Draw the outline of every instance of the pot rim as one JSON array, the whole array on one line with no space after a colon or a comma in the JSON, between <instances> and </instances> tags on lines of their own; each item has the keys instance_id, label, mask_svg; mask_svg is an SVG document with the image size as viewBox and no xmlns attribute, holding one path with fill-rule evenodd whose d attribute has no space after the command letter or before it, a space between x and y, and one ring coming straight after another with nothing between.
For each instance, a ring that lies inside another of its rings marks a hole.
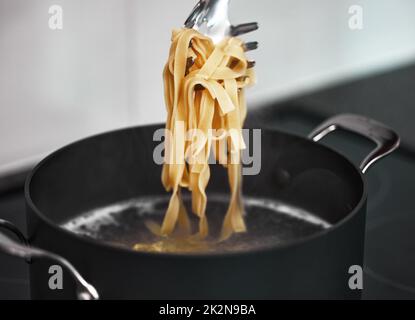
<instances>
[{"instance_id":1,"label":"pot rim","mask_svg":"<svg viewBox=\"0 0 415 320\"><path fill-rule=\"evenodd\" d=\"M325 149L339 156L356 170L360 178L362 185L362 193L360 199L352 210L342 219L328 228L308 236L262 248L246 251L224 252L190 253L156 253L135 251L126 247L113 245L94 239L80 236L75 233L68 230L55 223L42 212L35 204L31 196L30 190L32 181L39 169L60 153L64 152L74 146L85 141L107 135L131 130L151 128L163 128L164 124L154 124L152 125L134 126L110 131L94 135L78 140L58 149L50 154L41 161L31 170L26 179L24 189L26 203L37 216L41 220L51 228L62 233L71 239L96 248L102 250L113 251L119 254L121 253L144 257L156 258L196 259L236 257L241 256L247 256L260 253L266 253L300 246L305 244L327 236L335 232L341 228L354 218L366 204L368 198L367 187L367 183L361 170L347 158L339 152L329 147L312 141L302 136L269 128L261 128L265 131L274 132L299 139L305 142L314 144L316 147ZM26 208L26 215L28 214Z\"/></svg>"}]
</instances>

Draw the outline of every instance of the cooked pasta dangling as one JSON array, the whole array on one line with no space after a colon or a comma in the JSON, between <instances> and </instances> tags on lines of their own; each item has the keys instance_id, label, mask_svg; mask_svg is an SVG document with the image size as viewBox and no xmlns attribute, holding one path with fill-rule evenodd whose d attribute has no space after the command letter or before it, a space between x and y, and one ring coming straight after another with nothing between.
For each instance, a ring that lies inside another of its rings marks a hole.
<instances>
[{"instance_id":1,"label":"cooked pasta dangling","mask_svg":"<svg viewBox=\"0 0 415 320\"><path fill-rule=\"evenodd\" d=\"M192 195L192 212L199 217L199 232L197 236L201 240L209 235L208 221L206 211L207 201L206 190L210 177L209 157L212 151L217 161L227 168L231 195L229 207L224 219L221 240L228 238L234 233L246 232L246 228L243 216L243 206L241 196L242 177L241 170L241 150L246 147L241 133L246 116L246 104L243 89L254 82L253 70L249 68L241 40L234 38L227 38L215 46L211 39L192 29L183 28L173 31L172 42L168 61L164 70L164 82L167 111L166 131L170 132L171 139L166 139L166 153L162 176L162 181L166 190L173 193L161 227L152 226L152 231L164 236L168 236L178 229L190 235L190 221L181 197L182 189L188 189ZM227 148L217 148L217 142L223 142ZM211 132L221 132L218 136Z\"/></svg>"}]
</instances>

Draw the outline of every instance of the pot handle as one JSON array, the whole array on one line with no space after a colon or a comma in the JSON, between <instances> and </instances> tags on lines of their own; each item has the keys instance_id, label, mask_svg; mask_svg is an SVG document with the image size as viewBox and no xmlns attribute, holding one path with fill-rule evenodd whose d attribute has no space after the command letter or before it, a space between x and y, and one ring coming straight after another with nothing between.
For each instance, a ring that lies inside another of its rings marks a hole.
<instances>
[{"instance_id":1,"label":"pot handle","mask_svg":"<svg viewBox=\"0 0 415 320\"><path fill-rule=\"evenodd\" d=\"M360 169L364 175L375 163L398 149L400 144L400 138L396 132L382 123L376 121L362 116L350 114L345 114L330 118L313 131L309 136L314 142L318 142L331 133L339 129L341 129L358 134L375 142L377 146L375 150L368 155L361 164Z\"/></svg>"},{"instance_id":2,"label":"pot handle","mask_svg":"<svg viewBox=\"0 0 415 320\"><path fill-rule=\"evenodd\" d=\"M47 258L55 261L66 268L76 281L77 287L77 296L79 300L99 300L99 295L97 291L92 285L87 282L70 262L62 257L53 253L44 250L29 246L27 239L23 235L18 228L11 223L7 221L0 219L0 252L2 252L11 256L22 258L28 262L33 258ZM15 234L20 241L20 243L12 239L1 231L1 228L8 230Z\"/></svg>"}]
</instances>

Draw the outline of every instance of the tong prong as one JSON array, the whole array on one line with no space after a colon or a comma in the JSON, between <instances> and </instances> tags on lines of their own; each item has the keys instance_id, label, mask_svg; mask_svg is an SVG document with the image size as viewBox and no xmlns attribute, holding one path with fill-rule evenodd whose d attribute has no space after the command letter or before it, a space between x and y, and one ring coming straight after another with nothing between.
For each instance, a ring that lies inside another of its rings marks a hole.
<instances>
[{"instance_id":1,"label":"tong prong","mask_svg":"<svg viewBox=\"0 0 415 320\"><path fill-rule=\"evenodd\" d=\"M259 45L257 41L252 41L254 42L246 42L244 45L244 49L247 53L247 51L252 51L258 49L258 47Z\"/></svg>"},{"instance_id":2,"label":"tong prong","mask_svg":"<svg viewBox=\"0 0 415 320\"><path fill-rule=\"evenodd\" d=\"M236 26L232 26L231 29L231 36L236 37L241 35L244 34L255 31L256 30L260 27L259 26L257 22L251 22L253 23L249 23L241 24Z\"/></svg>"},{"instance_id":3,"label":"tong prong","mask_svg":"<svg viewBox=\"0 0 415 320\"><path fill-rule=\"evenodd\" d=\"M256 63L256 61L248 61L248 69L253 68L255 67Z\"/></svg>"},{"instance_id":4,"label":"tong prong","mask_svg":"<svg viewBox=\"0 0 415 320\"><path fill-rule=\"evenodd\" d=\"M194 28L198 21L198 20L204 9L204 5L205 3L201 1L199 1L196 5L187 19L185 23L185 27L188 28Z\"/></svg>"}]
</instances>

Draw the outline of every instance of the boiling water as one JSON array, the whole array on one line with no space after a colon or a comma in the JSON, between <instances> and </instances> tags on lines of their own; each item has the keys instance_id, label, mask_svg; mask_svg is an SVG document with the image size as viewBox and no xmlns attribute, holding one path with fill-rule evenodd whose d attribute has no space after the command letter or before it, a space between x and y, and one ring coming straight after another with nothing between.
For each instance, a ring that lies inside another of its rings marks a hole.
<instances>
[{"instance_id":1,"label":"boiling water","mask_svg":"<svg viewBox=\"0 0 415 320\"><path fill-rule=\"evenodd\" d=\"M97 209L84 213L62 225L66 229L82 236L91 238L114 245L146 251L183 253L190 252L195 253L218 252L239 252L265 248L306 237L319 232L332 226L317 216L303 210L274 200L253 198L244 198L246 215L245 219L248 229L247 233L237 234L227 241L219 243L214 240L219 238L222 222L228 206L229 198L221 196L209 196L207 211L210 229L210 238L203 242L186 243L175 240L163 240L151 233L145 223L152 221L161 224L170 198L166 197L138 198ZM197 219L189 213L195 233L197 230ZM186 206L190 208L190 198L184 198Z\"/></svg>"}]
</instances>

